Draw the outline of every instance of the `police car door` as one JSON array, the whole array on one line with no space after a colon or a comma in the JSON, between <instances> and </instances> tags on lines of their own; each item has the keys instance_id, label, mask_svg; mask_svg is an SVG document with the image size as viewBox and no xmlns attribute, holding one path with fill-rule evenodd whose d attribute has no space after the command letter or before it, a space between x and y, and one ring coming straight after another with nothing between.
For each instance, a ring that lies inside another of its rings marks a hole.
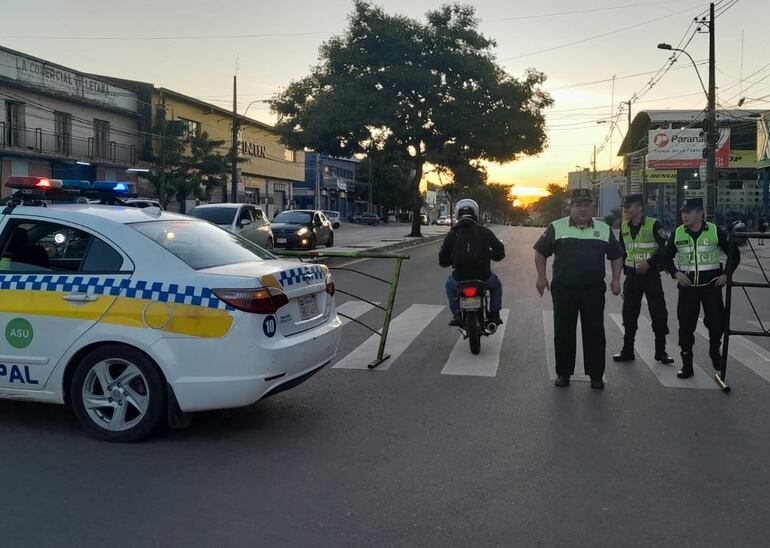
<instances>
[{"instance_id":1,"label":"police car door","mask_svg":"<svg viewBox=\"0 0 770 548\"><path fill-rule=\"evenodd\" d=\"M43 218L7 215L0 226L0 327L2 334L0 341L0 389L17 389L40 390L68 348L106 313L130 279L133 268L129 259L103 237L79 226Z\"/></svg>"}]
</instances>

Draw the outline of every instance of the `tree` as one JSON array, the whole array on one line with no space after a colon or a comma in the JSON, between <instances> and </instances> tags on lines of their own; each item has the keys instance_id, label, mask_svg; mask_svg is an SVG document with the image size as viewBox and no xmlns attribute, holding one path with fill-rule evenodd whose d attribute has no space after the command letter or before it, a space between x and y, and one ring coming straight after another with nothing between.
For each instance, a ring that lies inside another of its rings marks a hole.
<instances>
[{"instance_id":1,"label":"tree","mask_svg":"<svg viewBox=\"0 0 770 548\"><path fill-rule=\"evenodd\" d=\"M541 198L532 207L539 213L543 222L549 223L564 216L565 208L567 200L568 194L566 187L560 185L555 183L551 183L546 186L546 190L549 194Z\"/></svg>"},{"instance_id":2,"label":"tree","mask_svg":"<svg viewBox=\"0 0 770 548\"><path fill-rule=\"evenodd\" d=\"M224 145L224 141L211 140L205 131L197 135L188 135L186 125L178 121L166 121L161 118L156 124L155 133L162 136L158 140L155 153L152 158L154 166L146 177L154 188L165 210L173 200L179 201L182 213L186 212L186 200L191 197L208 198L213 188L227 184L227 176L231 163L229 156L221 154L218 149Z\"/></svg>"},{"instance_id":3,"label":"tree","mask_svg":"<svg viewBox=\"0 0 770 548\"><path fill-rule=\"evenodd\" d=\"M409 181L409 197L413 214L411 236L420 236L421 183L425 163L449 167L448 159L456 165L477 161L508 162L523 154L537 154L546 144L543 109L553 102L541 88L546 76L531 69L521 80L515 79L496 63L493 50L496 43L479 32L474 7L452 4L428 13L424 23L404 16L388 14L364 0L356 0L346 32L321 45L319 62L304 79L293 82L270 103L278 119L276 126L284 144L292 148L309 148L336 156L349 156L377 150L399 150L416 174Z\"/></svg>"}]
</instances>

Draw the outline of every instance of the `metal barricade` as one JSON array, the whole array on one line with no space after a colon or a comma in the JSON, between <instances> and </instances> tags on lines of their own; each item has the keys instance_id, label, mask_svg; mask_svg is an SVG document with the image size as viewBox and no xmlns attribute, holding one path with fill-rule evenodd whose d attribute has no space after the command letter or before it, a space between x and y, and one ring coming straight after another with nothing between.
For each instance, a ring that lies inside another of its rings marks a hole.
<instances>
[{"instance_id":1,"label":"metal barricade","mask_svg":"<svg viewBox=\"0 0 770 548\"><path fill-rule=\"evenodd\" d=\"M738 246L737 242L746 239L748 248L752 253L754 259L765 282L746 282L733 280L733 275L728 278L725 301L725 317L724 340L721 359L721 370L713 376L724 392L730 392L730 387L726 382L726 376L730 337L732 335L760 337L770 337L770 326L765 326L746 288L770 289L770 279L751 241L752 238L761 240L770 239L770 234L758 232L738 232L731 234L730 241L731 250ZM733 288L741 288L756 318L760 331L736 330L731 328L732 292Z\"/></svg>"},{"instance_id":2,"label":"metal barricade","mask_svg":"<svg viewBox=\"0 0 770 548\"><path fill-rule=\"evenodd\" d=\"M377 330L355 318L339 313L339 315L364 327L375 334L379 335L380 339L377 356L373 362L367 365L369 369L374 369L388 359L389 355L384 353L400 276L403 261L410 259L409 255L390 253L365 252L319 251L274 250L270 251L275 255L281 257L294 257L300 260L309 259L316 261L319 259L330 258L361 259L389 259L395 261L393 275L390 281L362 271L343 266L337 267L329 267L330 270L347 271L372 279L389 286L389 291L386 306L384 307L370 300L338 288L334 290L360 300L384 312L383 326Z\"/></svg>"}]
</instances>

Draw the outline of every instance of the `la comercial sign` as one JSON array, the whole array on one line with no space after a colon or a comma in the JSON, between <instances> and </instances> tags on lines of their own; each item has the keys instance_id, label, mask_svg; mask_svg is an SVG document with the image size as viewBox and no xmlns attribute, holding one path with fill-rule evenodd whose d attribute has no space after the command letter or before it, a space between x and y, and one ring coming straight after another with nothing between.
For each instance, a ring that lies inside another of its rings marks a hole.
<instances>
[{"instance_id":1,"label":"la comercial sign","mask_svg":"<svg viewBox=\"0 0 770 548\"><path fill-rule=\"evenodd\" d=\"M649 131L648 140L647 167L653 169L698 168L704 160L704 151L706 147L705 133L700 129L662 129ZM730 160L730 129L721 129L716 150L716 168L728 168Z\"/></svg>"},{"instance_id":2,"label":"la comercial sign","mask_svg":"<svg viewBox=\"0 0 770 548\"><path fill-rule=\"evenodd\" d=\"M7 79L54 94L69 98L75 98L104 106L137 112L137 95L130 91L64 68L59 66L16 53L0 49L0 77Z\"/></svg>"}]
</instances>

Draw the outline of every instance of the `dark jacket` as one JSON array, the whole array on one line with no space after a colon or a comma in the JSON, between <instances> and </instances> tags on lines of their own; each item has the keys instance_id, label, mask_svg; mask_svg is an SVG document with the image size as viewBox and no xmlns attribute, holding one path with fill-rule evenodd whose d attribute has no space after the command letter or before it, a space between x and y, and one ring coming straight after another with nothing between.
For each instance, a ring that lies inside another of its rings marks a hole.
<instances>
[{"instance_id":1,"label":"dark jacket","mask_svg":"<svg viewBox=\"0 0 770 548\"><path fill-rule=\"evenodd\" d=\"M490 260L501 261L505 256L505 250L504 245L492 231L470 219L461 219L450 231L445 238L439 253L439 266L444 267L452 266L454 269L453 276L457 281L470 280L488 280L492 274L490 264ZM485 242L485 258L476 265L466 268L459 268L454 263L453 258L457 234L464 230L471 230L476 231L480 241Z\"/></svg>"},{"instance_id":2,"label":"dark jacket","mask_svg":"<svg viewBox=\"0 0 770 548\"><path fill-rule=\"evenodd\" d=\"M723 274L732 275L737 268L740 262L740 254L737 247L730 248L727 233L720 228L717 228L718 240L718 246L727 256L723 269L702 272L699 281L699 285L706 285ZM670 235L664 248L661 255L661 263L664 268L673 278L679 270L675 264L674 260L677 253L677 249L675 239L676 229ZM692 231L686 227L686 231L695 241L706 228L705 221L701 228L696 231ZM689 281L694 282L693 275L688 273Z\"/></svg>"}]
</instances>

